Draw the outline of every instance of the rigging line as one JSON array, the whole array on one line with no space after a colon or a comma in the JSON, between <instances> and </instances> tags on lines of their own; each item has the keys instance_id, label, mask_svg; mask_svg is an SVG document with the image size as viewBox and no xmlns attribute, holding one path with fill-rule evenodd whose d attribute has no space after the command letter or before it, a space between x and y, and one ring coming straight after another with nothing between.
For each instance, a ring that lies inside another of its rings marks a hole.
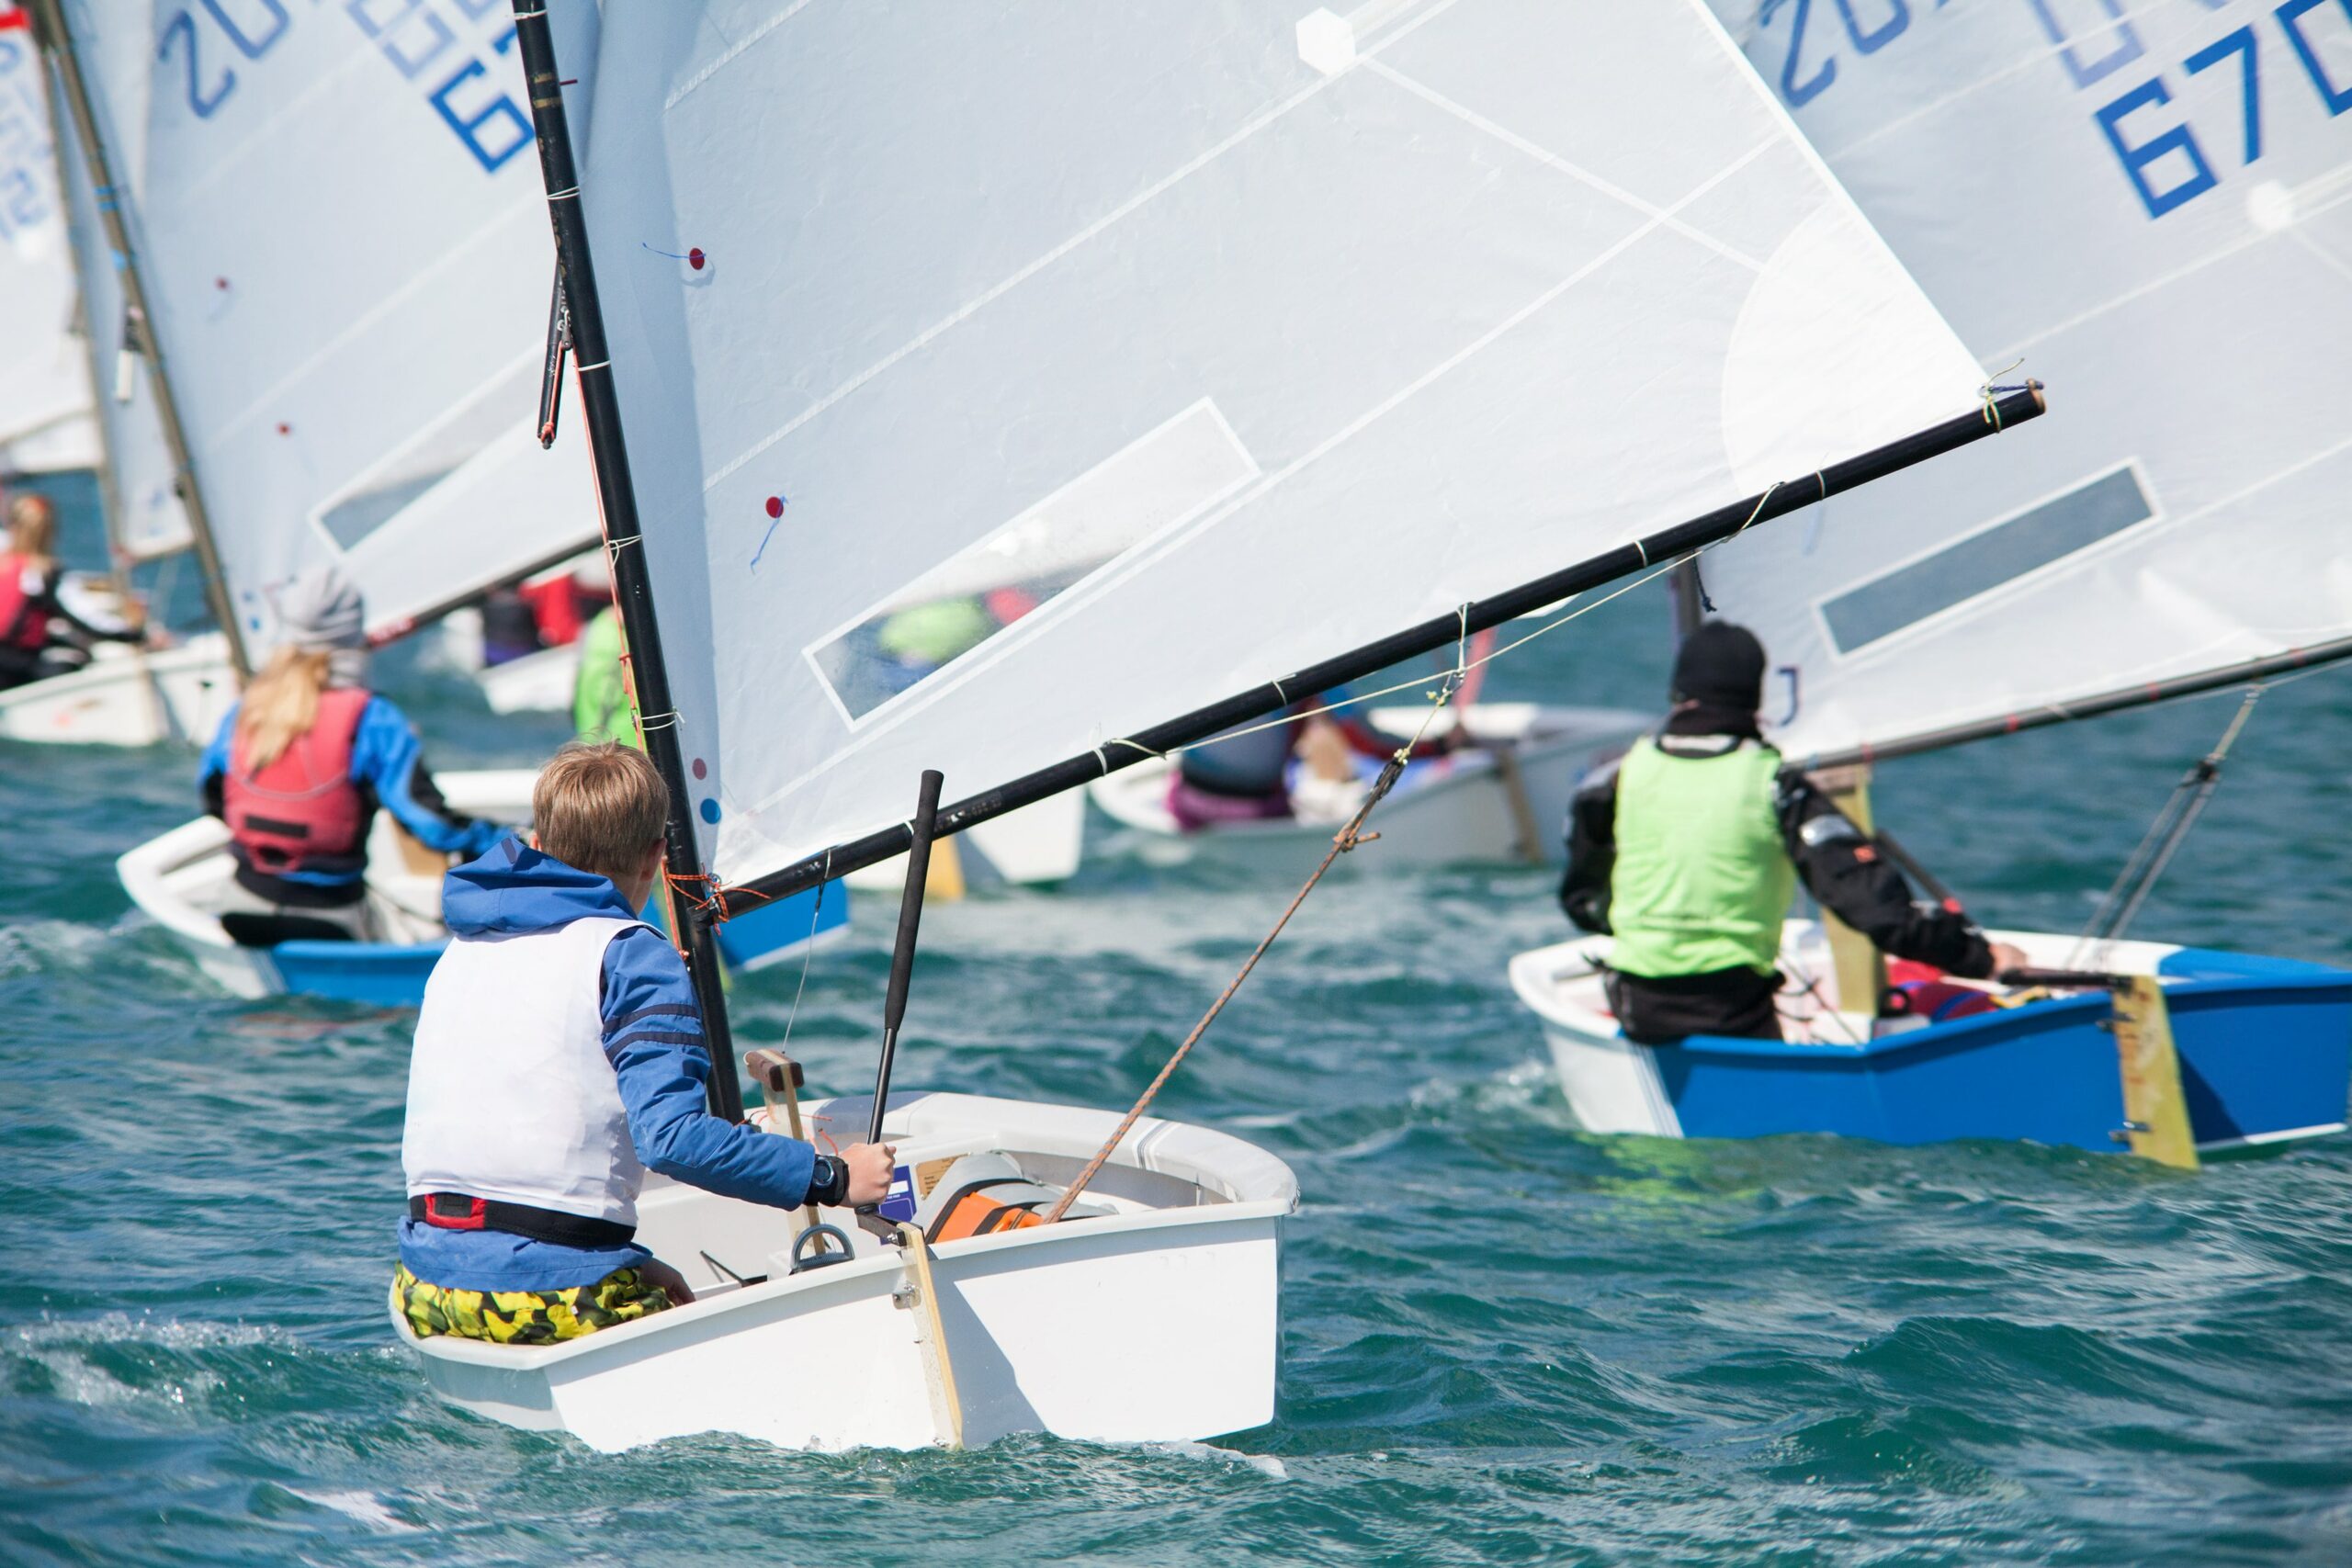
<instances>
[{"instance_id":1,"label":"rigging line","mask_svg":"<svg viewBox=\"0 0 2352 1568\"><path fill-rule=\"evenodd\" d=\"M2002 427L2002 421L1996 397L1997 389L1996 384L2001 378L2020 367L2025 362L2025 355L2021 354L2008 365L1998 371L1989 374L1980 388L1979 395L1982 402L1984 416L1998 432Z\"/></svg>"},{"instance_id":2,"label":"rigging line","mask_svg":"<svg viewBox=\"0 0 2352 1568\"><path fill-rule=\"evenodd\" d=\"M808 940L804 943L803 963L793 999L787 1013L786 1022L779 1050L788 1055L788 1050L804 995L811 964L825 887L830 881L832 852L829 849L826 853L823 877L818 885ZM726 888L718 889L719 908L724 913Z\"/></svg>"},{"instance_id":3,"label":"rigging line","mask_svg":"<svg viewBox=\"0 0 2352 1568\"><path fill-rule=\"evenodd\" d=\"M1821 989L1819 977L1809 974L1784 953L1781 961L1802 987L1795 995L1811 998L1816 1009L1808 1020L1792 1013L1782 1015L1793 1021L1806 1021L1814 1025L1815 1042L1820 1039L1820 1022L1825 1018L1833 1021L1838 1031L1845 1036L1844 1043L1859 1045L1865 1043L1855 1032L1844 1011L1832 1004ZM1776 1003L1775 1012L1781 1012Z\"/></svg>"},{"instance_id":4,"label":"rigging line","mask_svg":"<svg viewBox=\"0 0 2352 1568\"><path fill-rule=\"evenodd\" d=\"M1401 776L1406 760L1458 687L1450 680L1437 694L1413 739L1392 755L1353 814L1333 838L1330 849L1232 979L1135 1102L1108 1138L1043 1216L1042 1224L1056 1224L1109 1159L1186 1056L1235 995L1339 856L1379 837L1363 837L1362 829L1373 811Z\"/></svg>"},{"instance_id":5,"label":"rigging line","mask_svg":"<svg viewBox=\"0 0 2352 1568\"><path fill-rule=\"evenodd\" d=\"M2091 966L2101 964L2143 908L2218 787L2222 768L2265 689L2263 683L2250 685L2219 741L2179 781L2095 911L2069 957L2070 967L2088 950Z\"/></svg>"}]
</instances>

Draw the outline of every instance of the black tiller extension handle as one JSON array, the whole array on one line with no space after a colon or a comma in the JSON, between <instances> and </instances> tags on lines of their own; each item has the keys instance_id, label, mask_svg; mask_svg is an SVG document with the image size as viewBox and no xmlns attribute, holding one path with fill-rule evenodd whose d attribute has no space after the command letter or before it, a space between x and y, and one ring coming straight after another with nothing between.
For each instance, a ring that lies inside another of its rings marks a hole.
<instances>
[{"instance_id":1,"label":"black tiller extension handle","mask_svg":"<svg viewBox=\"0 0 2352 1568\"><path fill-rule=\"evenodd\" d=\"M905 1014L924 898L937 809L944 784L942 773L928 769L922 773L917 810L910 825L911 840L907 859L907 872L885 1003L883 1038L866 1143L880 1145L899 1032ZM876 1212L873 1204L857 1210L862 1224Z\"/></svg>"}]
</instances>

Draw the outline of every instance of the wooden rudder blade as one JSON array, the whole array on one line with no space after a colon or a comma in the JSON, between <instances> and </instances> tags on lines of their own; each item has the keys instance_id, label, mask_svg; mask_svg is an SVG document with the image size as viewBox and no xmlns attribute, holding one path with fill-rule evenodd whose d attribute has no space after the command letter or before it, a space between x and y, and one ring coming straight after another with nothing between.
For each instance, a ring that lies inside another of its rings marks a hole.
<instances>
[{"instance_id":1,"label":"wooden rudder blade","mask_svg":"<svg viewBox=\"0 0 2352 1568\"><path fill-rule=\"evenodd\" d=\"M2112 1020L2119 1057L2126 1126L2120 1133L2134 1155L2178 1168L2194 1170L2200 1166L2190 1126L2166 1001L2158 979L2151 976L2124 976L2113 993Z\"/></svg>"}]
</instances>

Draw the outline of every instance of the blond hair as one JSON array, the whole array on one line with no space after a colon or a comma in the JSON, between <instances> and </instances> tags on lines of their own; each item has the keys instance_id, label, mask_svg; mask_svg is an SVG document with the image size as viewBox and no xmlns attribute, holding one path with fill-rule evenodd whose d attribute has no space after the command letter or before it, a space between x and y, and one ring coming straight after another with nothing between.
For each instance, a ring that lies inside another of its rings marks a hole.
<instances>
[{"instance_id":1,"label":"blond hair","mask_svg":"<svg viewBox=\"0 0 2352 1568\"><path fill-rule=\"evenodd\" d=\"M660 774L642 752L624 744L571 742L561 747L541 773L533 791L533 825L542 852L576 868L619 881L637 874L650 847L663 837L669 806L669 793Z\"/></svg>"},{"instance_id":2,"label":"blond hair","mask_svg":"<svg viewBox=\"0 0 2352 1568\"><path fill-rule=\"evenodd\" d=\"M267 666L247 686L240 705L236 734L244 744L246 765L254 771L269 766L314 725L321 694L329 683L331 656L325 651L306 651L288 646L277 649Z\"/></svg>"},{"instance_id":3,"label":"blond hair","mask_svg":"<svg viewBox=\"0 0 2352 1568\"><path fill-rule=\"evenodd\" d=\"M29 493L17 496L8 509L9 552L28 558L45 572L54 570L54 545L57 515L54 502L43 494Z\"/></svg>"}]
</instances>

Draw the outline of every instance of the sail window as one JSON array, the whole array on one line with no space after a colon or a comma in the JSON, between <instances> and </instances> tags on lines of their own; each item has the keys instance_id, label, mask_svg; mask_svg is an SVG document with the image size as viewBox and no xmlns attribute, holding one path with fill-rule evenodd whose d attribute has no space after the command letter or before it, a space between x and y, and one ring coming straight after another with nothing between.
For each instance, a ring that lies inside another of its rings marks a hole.
<instances>
[{"instance_id":1,"label":"sail window","mask_svg":"<svg viewBox=\"0 0 2352 1568\"><path fill-rule=\"evenodd\" d=\"M805 651L844 717L854 724L912 690L1140 546L1196 516L1256 477L1260 469L1211 400L1204 399L1019 515L933 566Z\"/></svg>"},{"instance_id":2,"label":"sail window","mask_svg":"<svg viewBox=\"0 0 2352 1568\"><path fill-rule=\"evenodd\" d=\"M2137 468L2129 463L1824 603L1820 611L1838 651L1849 654L2154 518L2154 509Z\"/></svg>"}]
</instances>

